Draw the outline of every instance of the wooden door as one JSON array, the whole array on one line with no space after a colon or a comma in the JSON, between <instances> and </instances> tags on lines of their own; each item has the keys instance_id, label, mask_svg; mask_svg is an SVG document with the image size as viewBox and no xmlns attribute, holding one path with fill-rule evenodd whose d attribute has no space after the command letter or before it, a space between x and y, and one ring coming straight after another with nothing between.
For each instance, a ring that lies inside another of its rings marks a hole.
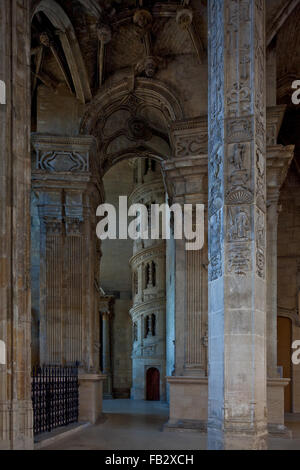
<instances>
[{"instance_id":1,"label":"wooden door","mask_svg":"<svg viewBox=\"0 0 300 470\"><path fill-rule=\"evenodd\" d=\"M290 319L283 317L278 317L277 330L277 356L278 354L277 362L279 367L280 365L283 369L283 378L292 378L292 370L291 359L292 351L291 347L292 341L292 323ZM285 388L285 412L292 412L292 382Z\"/></svg>"},{"instance_id":2,"label":"wooden door","mask_svg":"<svg viewBox=\"0 0 300 470\"><path fill-rule=\"evenodd\" d=\"M150 401L159 401L160 399L160 374L158 369L154 368L150 368L147 370L146 381L146 399Z\"/></svg>"}]
</instances>

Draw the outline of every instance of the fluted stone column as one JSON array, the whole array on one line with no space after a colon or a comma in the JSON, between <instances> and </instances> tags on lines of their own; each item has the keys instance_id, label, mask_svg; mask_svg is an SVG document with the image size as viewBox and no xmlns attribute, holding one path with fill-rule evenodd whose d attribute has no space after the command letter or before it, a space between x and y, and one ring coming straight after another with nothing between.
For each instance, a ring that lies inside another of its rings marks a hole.
<instances>
[{"instance_id":1,"label":"fluted stone column","mask_svg":"<svg viewBox=\"0 0 300 470\"><path fill-rule=\"evenodd\" d=\"M209 0L209 198L209 380L208 403L208 449L266 449L267 425L266 310L266 116L265 91L265 0Z\"/></svg>"},{"instance_id":2,"label":"fluted stone column","mask_svg":"<svg viewBox=\"0 0 300 470\"><path fill-rule=\"evenodd\" d=\"M29 449L33 447L31 388L31 358L30 354L31 328L29 257L30 247L30 32L30 0L2 0L0 8L0 80L4 82L5 90L5 100L0 105L0 145L1 149L0 168L0 303L0 340L5 353L0 365L0 449Z\"/></svg>"},{"instance_id":3,"label":"fluted stone column","mask_svg":"<svg viewBox=\"0 0 300 470\"><path fill-rule=\"evenodd\" d=\"M40 331L40 364L72 364L78 361L81 368L87 372L99 372L99 331L96 327L95 310L98 295L95 288L95 281L98 277L100 258L97 252L96 221L96 209L103 197L103 193L100 176L95 161L95 144L92 137L59 137L32 135L33 159L32 185L39 217L40 243L39 301Z\"/></svg>"},{"instance_id":4,"label":"fluted stone column","mask_svg":"<svg viewBox=\"0 0 300 470\"><path fill-rule=\"evenodd\" d=\"M33 231L38 233L40 241L39 253L40 263L38 274L33 282L38 283L33 292L40 297L34 304L39 306L39 339L40 363L66 365L79 363L79 400L80 420L94 423L102 416L102 383L104 378L99 372L99 344L100 336L98 316L98 298L97 285L100 260L99 241L96 235L96 209L103 199L103 189L95 152L95 142L93 137L84 136L72 137L46 136L34 134L32 138L33 154L32 188L34 194L32 210L38 220L33 220Z\"/></svg>"},{"instance_id":5,"label":"fluted stone column","mask_svg":"<svg viewBox=\"0 0 300 470\"><path fill-rule=\"evenodd\" d=\"M111 346L111 332L113 313L113 297L109 296L102 296L100 299L100 312L102 320L102 372L106 377L106 381L104 384L104 398L113 398L112 391L112 382L111 353L112 355Z\"/></svg>"},{"instance_id":6,"label":"fluted stone column","mask_svg":"<svg viewBox=\"0 0 300 470\"><path fill-rule=\"evenodd\" d=\"M167 377L170 390L170 418L165 430L178 428L205 430L207 418L207 304L208 297L207 286L207 141L207 117L175 122L170 129L170 138L172 143L173 153L172 157L163 163L163 167L169 196L169 204L180 203L183 211L184 204L203 204L205 208L205 243L201 250L189 251L185 249L185 239L173 241L174 250L167 259L167 265L171 264L171 257L175 257L173 273L168 277L174 276L174 321L175 326L174 339L175 345L174 370L172 376ZM172 320L166 323L172 327ZM170 336L169 330L166 337Z\"/></svg>"}]
</instances>

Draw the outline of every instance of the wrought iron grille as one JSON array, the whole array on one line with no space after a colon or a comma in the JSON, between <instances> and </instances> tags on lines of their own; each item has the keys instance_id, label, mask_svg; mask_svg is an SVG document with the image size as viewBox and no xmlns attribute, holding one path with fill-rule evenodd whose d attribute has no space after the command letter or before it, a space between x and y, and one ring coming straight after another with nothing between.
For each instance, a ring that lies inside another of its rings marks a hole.
<instances>
[{"instance_id":1,"label":"wrought iron grille","mask_svg":"<svg viewBox=\"0 0 300 470\"><path fill-rule=\"evenodd\" d=\"M45 367L34 367L32 373L32 396L34 425L33 429L35 435L45 432L49 432L56 428L73 423L78 422L79 404L79 400L78 367L43 366Z\"/></svg>"}]
</instances>

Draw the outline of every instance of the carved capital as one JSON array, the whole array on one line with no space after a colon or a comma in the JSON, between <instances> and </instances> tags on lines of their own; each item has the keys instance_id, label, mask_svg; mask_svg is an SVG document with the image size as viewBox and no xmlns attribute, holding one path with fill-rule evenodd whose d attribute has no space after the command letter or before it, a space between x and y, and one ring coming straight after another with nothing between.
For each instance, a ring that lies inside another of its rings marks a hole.
<instances>
[{"instance_id":1,"label":"carved capital","mask_svg":"<svg viewBox=\"0 0 300 470\"><path fill-rule=\"evenodd\" d=\"M104 316L111 316L113 315L113 311L114 297L112 296L108 296L104 295L106 296L100 296L99 305L99 309L100 313Z\"/></svg>"},{"instance_id":2,"label":"carved capital","mask_svg":"<svg viewBox=\"0 0 300 470\"><path fill-rule=\"evenodd\" d=\"M272 146L267 146L267 198L268 204L274 203L278 203L280 189L287 175L289 168L294 156L294 145L287 146L277 145Z\"/></svg>"},{"instance_id":3,"label":"carved capital","mask_svg":"<svg viewBox=\"0 0 300 470\"><path fill-rule=\"evenodd\" d=\"M283 105L279 106L267 107L267 145L276 145L277 143L278 136L284 116L286 109L286 105Z\"/></svg>"},{"instance_id":4,"label":"carved capital","mask_svg":"<svg viewBox=\"0 0 300 470\"><path fill-rule=\"evenodd\" d=\"M45 216L44 215L43 220L44 225L47 235L51 235L60 236L62 233L62 226L63 228L62 220L53 217Z\"/></svg>"},{"instance_id":5,"label":"carved capital","mask_svg":"<svg viewBox=\"0 0 300 470\"><path fill-rule=\"evenodd\" d=\"M96 157L96 142L94 138L90 136L67 137L35 134L32 133L31 140L33 151L33 159L32 166L33 174L42 172L58 174L59 173L88 173L92 171L95 174L99 173L98 164Z\"/></svg>"},{"instance_id":6,"label":"carved capital","mask_svg":"<svg viewBox=\"0 0 300 470\"><path fill-rule=\"evenodd\" d=\"M194 157L203 154L207 154L208 140L208 126L206 117L189 120L177 121L170 126L170 138L172 145L175 158Z\"/></svg>"},{"instance_id":7,"label":"carved capital","mask_svg":"<svg viewBox=\"0 0 300 470\"><path fill-rule=\"evenodd\" d=\"M82 234L82 226L83 222L80 219L67 217L65 222L66 224L66 235L69 236L81 236Z\"/></svg>"}]
</instances>

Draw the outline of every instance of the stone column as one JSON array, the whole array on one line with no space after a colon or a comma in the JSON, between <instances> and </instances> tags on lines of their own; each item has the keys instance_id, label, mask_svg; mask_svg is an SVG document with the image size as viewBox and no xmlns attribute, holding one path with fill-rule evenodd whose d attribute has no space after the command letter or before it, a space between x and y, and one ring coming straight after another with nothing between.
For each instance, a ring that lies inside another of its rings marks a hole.
<instances>
[{"instance_id":1,"label":"stone column","mask_svg":"<svg viewBox=\"0 0 300 470\"><path fill-rule=\"evenodd\" d=\"M97 253L96 220L96 208L103 199L101 180L96 164L94 139L90 137L59 137L32 135L34 165L32 176L32 184L39 216L40 238L39 310L40 328L40 364L72 364L78 361L81 369L90 373L99 371L99 331L95 316L95 306L98 301L95 286L99 271L100 257Z\"/></svg>"},{"instance_id":2,"label":"stone column","mask_svg":"<svg viewBox=\"0 0 300 470\"><path fill-rule=\"evenodd\" d=\"M0 365L0 449L31 449L33 445L31 389L31 359L30 354L31 326L29 260L30 244L30 39L30 0L2 0L0 19L0 80L4 82L5 96L0 105L0 141L1 147L0 170L0 297L0 339L5 350L4 359Z\"/></svg>"},{"instance_id":3,"label":"stone column","mask_svg":"<svg viewBox=\"0 0 300 470\"><path fill-rule=\"evenodd\" d=\"M277 434L286 434L288 431L284 423L284 390L290 380L279 378L277 370L277 244L279 201L280 189L285 179L294 154L294 146L290 146L284 147L280 145L276 145L277 135L275 132L273 142L268 139L267 156L267 365L268 387L267 391L268 411L268 428L270 433Z\"/></svg>"},{"instance_id":4,"label":"stone column","mask_svg":"<svg viewBox=\"0 0 300 470\"><path fill-rule=\"evenodd\" d=\"M278 136L286 108L284 104L283 106L272 106L267 109L267 368L268 378L278 378L277 369L277 242L278 220L278 206L281 187L285 179L294 154L294 146L287 146L277 145Z\"/></svg>"},{"instance_id":5,"label":"stone column","mask_svg":"<svg viewBox=\"0 0 300 470\"><path fill-rule=\"evenodd\" d=\"M113 398L112 390L112 379L111 356L112 353L111 348L111 326L113 315L112 305L114 297L108 296L102 296L100 299L100 312L102 319L102 372L106 377L106 381L104 384L104 398Z\"/></svg>"},{"instance_id":6,"label":"stone column","mask_svg":"<svg viewBox=\"0 0 300 470\"><path fill-rule=\"evenodd\" d=\"M96 423L102 417L102 388L104 377L99 372L99 324L95 314L98 303L98 294L95 286L98 279L100 261L99 244L96 234L96 208L103 200L103 189L96 157L96 148L94 138L86 136L70 137L36 135L32 135L33 157L32 186L39 215L40 243L40 271L37 279L39 294L40 344L40 363L69 365L79 361L79 419Z\"/></svg>"},{"instance_id":7,"label":"stone column","mask_svg":"<svg viewBox=\"0 0 300 470\"><path fill-rule=\"evenodd\" d=\"M285 179L294 154L294 146L284 147L280 145L273 145L267 147L267 256L267 272L268 274L267 283L267 364L268 378L278 377L277 370L277 242L278 220L278 206L280 193L280 189Z\"/></svg>"},{"instance_id":8,"label":"stone column","mask_svg":"<svg viewBox=\"0 0 300 470\"><path fill-rule=\"evenodd\" d=\"M167 317L167 337L172 338L170 329L175 323L174 340L175 344L174 371L172 376L168 376L170 403L170 419L164 429L180 428L206 430L207 412L207 301L208 297L207 288L207 158L207 117L176 122L172 125L170 131L173 153L172 158L163 163L170 205L174 203L185 204L203 204L205 208L205 244L201 250L193 251L185 251L185 240L173 240L173 253L168 249L167 265L171 265L171 258L175 257L173 272L167 276L168 284L174 278L173 289L175 293L174 304L174 317L173 321ZM170 364L169 349L167 349L167 364ZM170 298L172 288L168 286ZM185 406L188 400L189 406Z\"/></svg>"},{"instance_id":9,"label":"stone column","mask_svg":"<svg viewBox=\"0 0 300 470\"><path fill-rule=\"evenodd\" d=\"M234 0L209 0L209 193L209 379L208 402L208 449L266 449L267 425L266 324L266 117L265 92L265 2L261 0L238 1Z\"/></svg>"}]
</instances>

